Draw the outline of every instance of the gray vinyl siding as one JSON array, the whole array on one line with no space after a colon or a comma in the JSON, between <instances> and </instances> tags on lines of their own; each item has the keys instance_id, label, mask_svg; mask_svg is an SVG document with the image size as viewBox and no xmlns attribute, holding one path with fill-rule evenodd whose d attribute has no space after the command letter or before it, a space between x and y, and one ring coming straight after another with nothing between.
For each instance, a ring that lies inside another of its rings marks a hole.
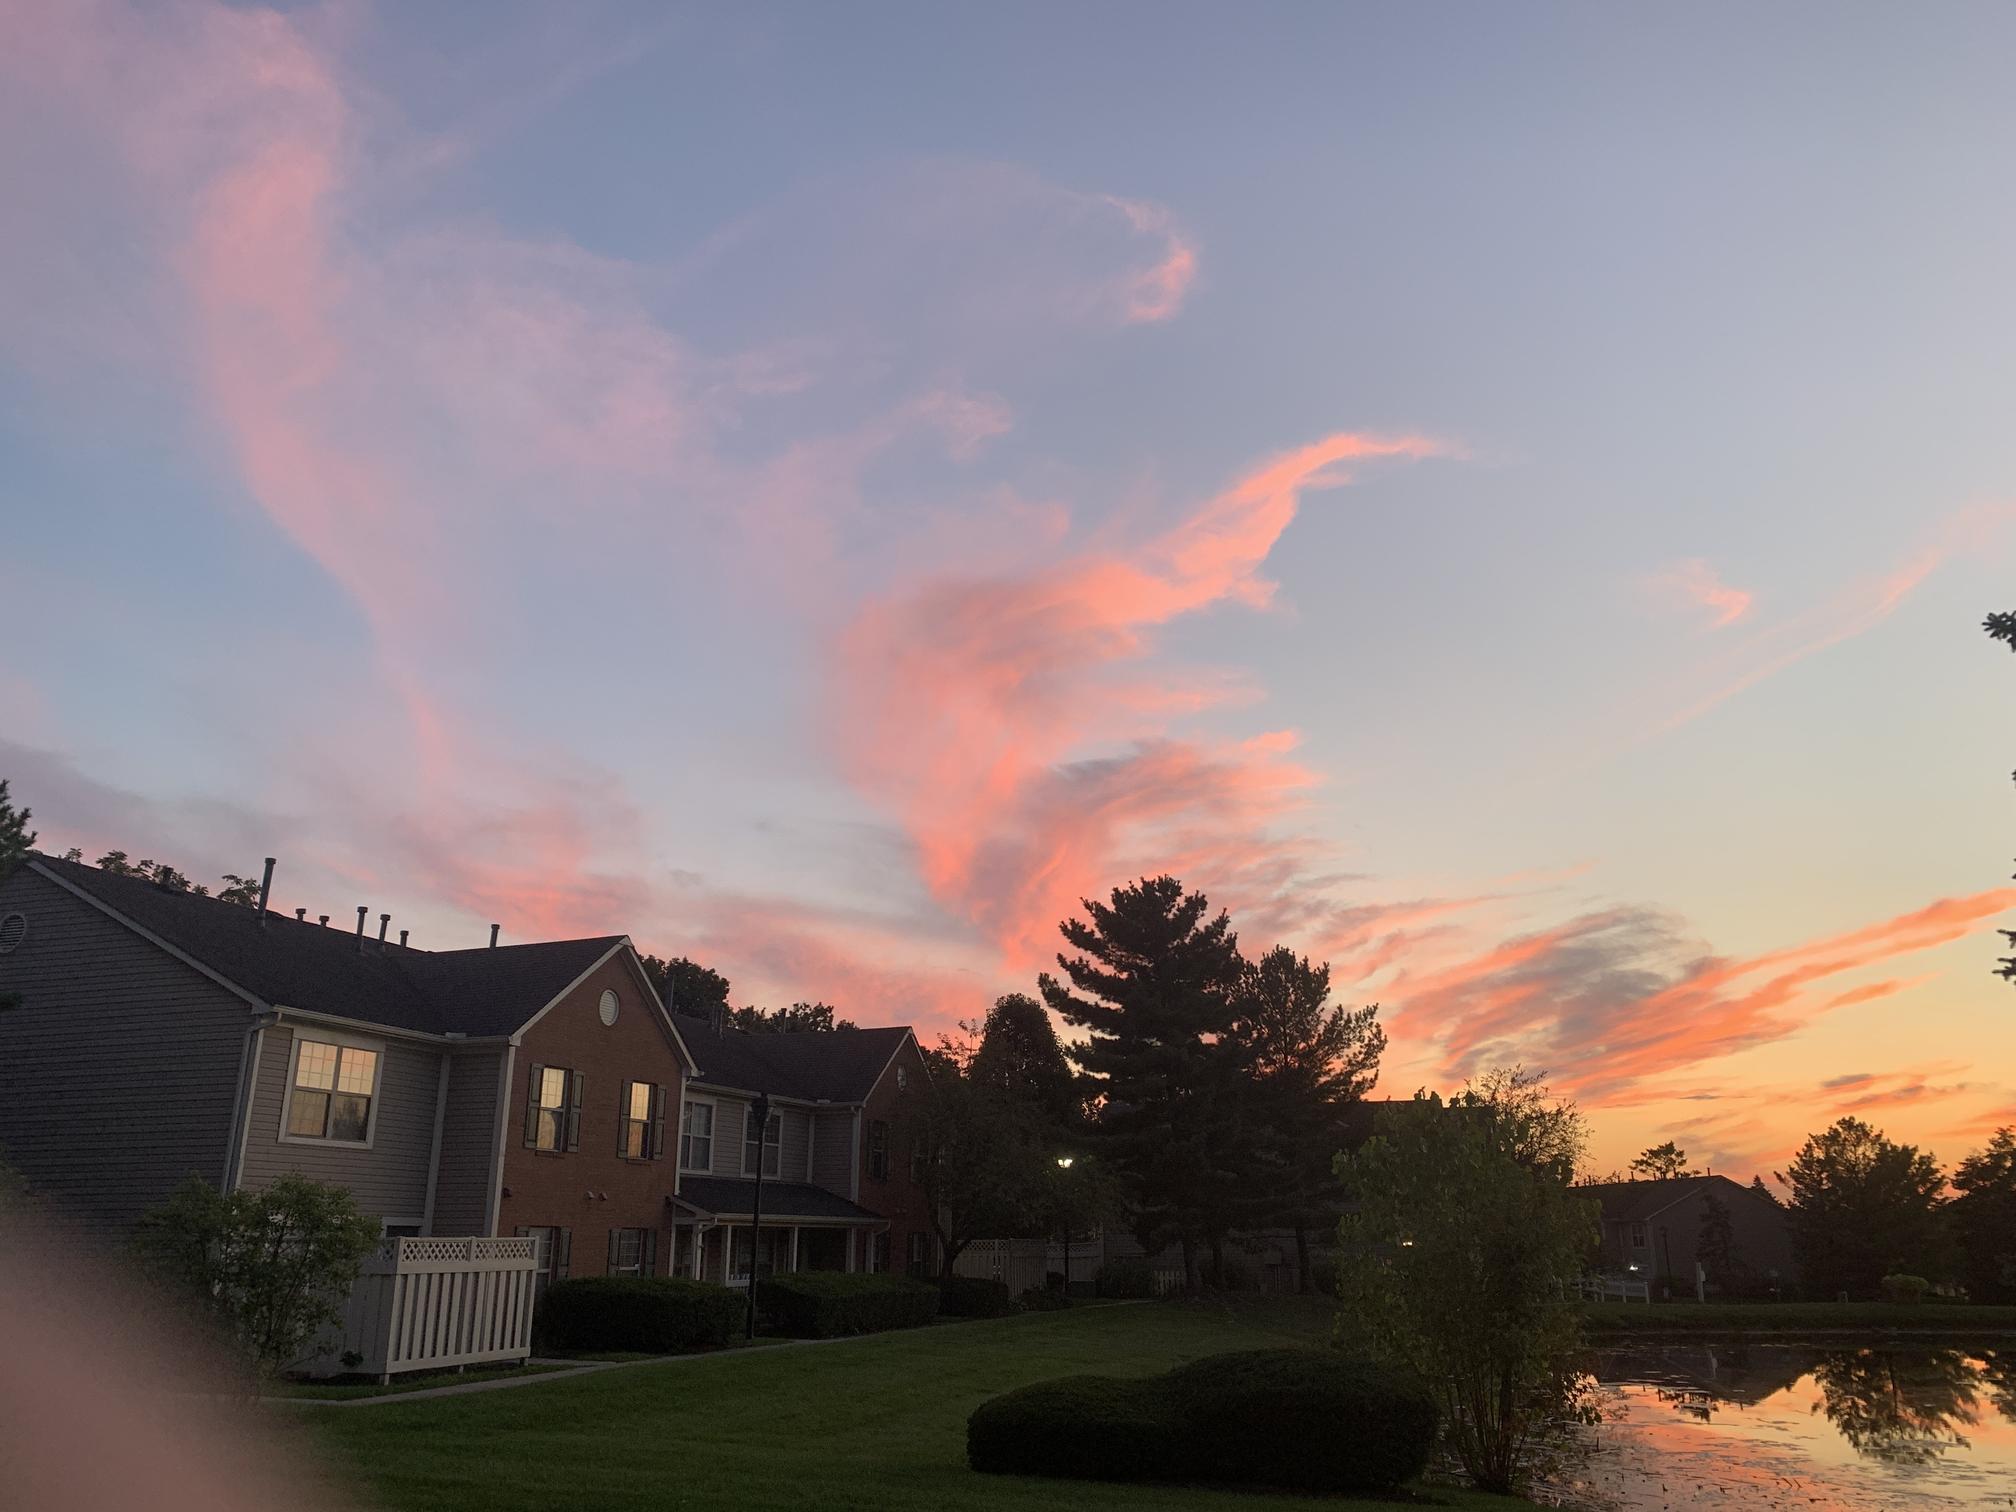
<instances>
[{"instance_id":1,"label":"gray vinyl siding","mask_svg":"<svg viewBox=\"0 0 2016 1512\"><path fill-rule=\"evenodd\" d=\"M797 1182L808 1182L810 1143L811 1115L804 1109L787 1108L780 1110L781 1123L780 1179Z\"/></svg>"},{"instance_id":2,"label":"gray vinyl siding","mask_svg":"<svg viewBox=\"0 0 2016 1512\"><path fill-rule=\"evenodd\" d=\"M853 1147L853 1115L851 1109L842 1108L821 1111L814 1115L817 1124L816 1135L812 1143L812 1166L809 1182L844 1196L849 1193L855 1153Z\"/></svg>"},{"instance_id":3,"label":"gray vinyl siding","mask_svg":"<svg viewBox=\"0 0 2016 1512\"><path fill-rule=\"evenodd\" d=\"M711 1175L738 1177L743 1176L743 1144L750 1100L727 1094L712 1094L716 1106Z\"/></svg>"},{"instance_id":4,"label":"gray vinyl siding","mask_svg":"<svg viewBox=\"0 0 2016 1512\"><path fill-rule=\"evenodd\" d=\"M450 1055L448 1092L442 1126L440 1165L437 1177L432 1233L453 1236L486 1234L497 1138L495 1119L501 1052L471 1052Z\"/></svg>"},{"instance_id":5,"label":"gray vinyl siding","mask_svg":"<svg viewBox=\"0 0 2016 1512\"><path fill-rule=\"evenodd\" d=\"M0 957L0 993L20 993L21 1005L0 1012L0 1155L61 1215L93 1234L113 1236L193 1174L220 1185L227 1175L241 1056L254 1013L253 1006L81 900L23 867L0 885L0 914L20 911L29 922L21 947Z\"/></svg>"},{"instance_id":6,"label":"gray vinyl siding","mask_svg":"<svg viewBox=\"0 0 2016 1512\"><path fill-rule=\"evenodd\" d=\"M392 1040L381 1041L384 1058L371 1148L280 1140L292 1044L297 1027L279 1023L264 1031L241 1185L255 1190L287 1172L346 1186L366 1212L379 1218L416 1219L424 1216L438 1088L440 1052ZM316 1037L313 1028L297 1026L308 1039ZM344 1036L369 1038L346 1028Z\"/></svg>"}]
</instances>

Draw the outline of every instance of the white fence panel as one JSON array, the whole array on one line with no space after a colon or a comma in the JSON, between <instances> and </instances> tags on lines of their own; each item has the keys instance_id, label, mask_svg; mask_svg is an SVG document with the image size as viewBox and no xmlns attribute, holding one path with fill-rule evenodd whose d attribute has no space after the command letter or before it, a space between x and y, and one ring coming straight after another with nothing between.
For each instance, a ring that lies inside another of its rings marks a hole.
<instances>
[{"instance_id":1,"label":"white fence panel","mask_svg":"<svg viewBox=\"0 0 2016 1512\"><path fill-rule=\"evenodd\" d=\"M367 1260L345 1305L340 1339L316 1361L315 1374L355 1371L382 1377L409 1371L526 1360L531 1352L531 1330L537 1270L537 1241L532 1238L389 1238L376 1255Z\"/></svg>"}]
</instances>

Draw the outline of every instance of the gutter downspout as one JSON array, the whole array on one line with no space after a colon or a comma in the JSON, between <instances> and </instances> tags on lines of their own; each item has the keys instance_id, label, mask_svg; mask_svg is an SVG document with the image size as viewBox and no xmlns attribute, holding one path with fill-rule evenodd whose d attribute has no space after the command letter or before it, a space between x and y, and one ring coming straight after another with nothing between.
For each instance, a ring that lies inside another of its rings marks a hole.
<instances>
[{"instance_id":1,"label":"gutter downspout","mask_svg":"<svg viewBox=\"0 0 2016 1512\"><path fill-rule=\"evenodd\" d=\"M227 1193L236 1190L241 1180L251 1121L251 1114L264 1031L268 1020L265 1013L255 1013L242 1041L230 1141L227 1151L222 1190Z\"/></svg>"},{"instance_id":2,"label":"gutter downspout","mask_svg":"<svg viewBox=\"0 0 2016 1512\"><path fill-rule=\"evenodd\" d=\"M445 1112L450 1074L450 1055L444 1051L440 1058L440 1068L437 1080L437 1094L422 1227L423 1234L434 1234L434 1217Z\"/></svg>"}]
</instances>

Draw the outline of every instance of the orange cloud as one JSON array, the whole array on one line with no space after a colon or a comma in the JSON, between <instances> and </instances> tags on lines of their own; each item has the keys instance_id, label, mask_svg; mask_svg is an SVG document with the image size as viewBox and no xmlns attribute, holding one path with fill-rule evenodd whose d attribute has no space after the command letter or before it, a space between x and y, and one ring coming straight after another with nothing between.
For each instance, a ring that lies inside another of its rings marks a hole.
<instances>
[{"instance_id":1,"label":"orange cloud","mask_svg":"<svg viewBox=\"0 0 2016 1512\"><path fill-rule=\"evenodd\" d=\"M1086 892L1111 884L1123 852L1153 867L1180 853L1224 853L1227 834L1252 837L1291 805L1312 776L1284 759L1289 737L1278 733L1246 746L1210 751L1161 740L1167 712L1209 703L1217 691L1206 680L1135 673L1160 626L1220 604L1267 605L1273 586L1259 571L1308 489L1343 483L1347 463L1434 454L1430 440L1339 433L1265 463L1133 551L1090 552L1018 575L940 575L889 593L860 611L837 645L832 719L848 775L896 813L915 846L925 883L941 902L985 930L1013 963L1036 961L1053 925ZM1129 755L1070 760L1116 742L1137 746ZM1128 845L1146 833L1154 845Z\"/></svg>"},{"instance_id":2,"label":"orange cloud","mask_svg":"<svg viewBox=\"0 0 2016 1512\"><path fill-rule=\"evenodd\" d=\"M1784 1037L1830 1009L1873 998L1888 983L1817 999L1812 989L1827 980L1965 937L2016 904L2016 888L2002 888L1934 904L1837 935L1744 959L1697 954L1672 921L1644 910L1620 909L1585 915L1427 973L1401 973L1390 992L1396 1028L1439 1045L1444 1072L1460 1076L1485 1063L1520 1060L1549 1068L1559 1085L1596 1104L1658 1094L1642 1085L1649 1079Z\"/></svg>"},{"instance_id":3,"label":"orange cloud","mask_svg":"<svg viewBox=\"0 0 2016 1512\"><path fill-rule=\"evenodd\" d=\"M1105 195L1105 202L1120 210L1135 231L1164 238L1165 255L1153 265L1130 276L1124 287L1123 304L1126 320L1131 323L1158 323L1173 318L1180 310L1198 269L1195 247L1174 231L1173 218L1160 206Z\"/></svg>"}]
</instances>

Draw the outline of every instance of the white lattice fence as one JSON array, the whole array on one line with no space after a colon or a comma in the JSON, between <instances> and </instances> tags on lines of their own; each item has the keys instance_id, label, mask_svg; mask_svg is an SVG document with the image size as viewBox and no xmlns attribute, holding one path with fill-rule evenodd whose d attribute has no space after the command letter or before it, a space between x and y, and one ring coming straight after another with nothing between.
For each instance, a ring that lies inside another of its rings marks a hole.
<instances>
[{"instance_id":1,"label":"white lattice fence","mask_svg":"<svg viewBox=\"0 0 2016 1512\"><path fill-rule=\"evenodd\" d=\"M529 1358L538 1243L534 1238L388 1238L378 1255L367 1261L346 1303L341 1342L320 1361L322 1372L357 1371L382 1377L408 1371L511 1361Z\"/></svg>"}]
</instances>

